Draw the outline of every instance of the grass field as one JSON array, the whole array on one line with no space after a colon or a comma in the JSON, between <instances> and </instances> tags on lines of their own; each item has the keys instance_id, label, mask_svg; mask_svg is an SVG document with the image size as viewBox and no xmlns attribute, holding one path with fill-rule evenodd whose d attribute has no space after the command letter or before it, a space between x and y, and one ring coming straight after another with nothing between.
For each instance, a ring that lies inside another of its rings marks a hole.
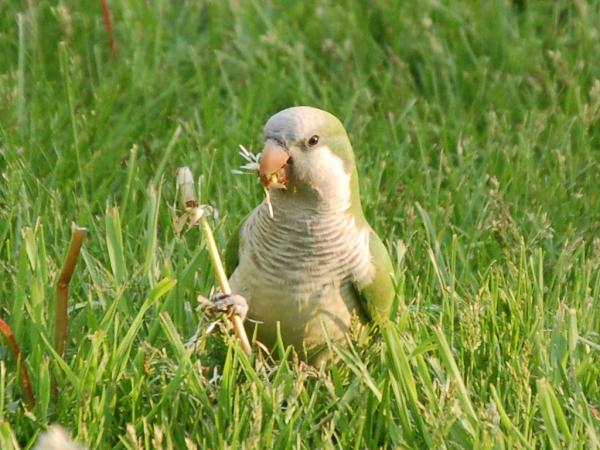
<instances>
[{"instance_id":1,"label":"grass field","mask_svg":"<svg viewBox=\"0 0 600 450\"><path fill-rule=\"evenodd\" d=\"M375 1L371 2L215 1L110 1L117 51L112 57L99 2L1 0L0 17L0 316L13 328L31 374L37 405L25 409L17 364L4 340L0 341L0 448L30 448L50 423L60 423L89 448L557 448L600 448L600 1ZM349 131L358 160L363 204L369 221L386 243L397 266L398 315L394 328L355 337L338 362L314 377L290 361L262 367L243 355L233 339L203 335L209 321L195 297L208 294L216 282L199 229L176 235L173 222L174 168L188 164L200 178L201 201L215 206L221 215L213 222L221 249L241 218L264 197L257 179L229 174L243 162L237 153L238 143L259 152L263 122L276 111L298 103L317 106L339 115ZM71 287L66 362L53 351L56 283L74 222L90 230ZM202 334L194 349L184 345L199 329Z\"/></svg>"}]
</instances>

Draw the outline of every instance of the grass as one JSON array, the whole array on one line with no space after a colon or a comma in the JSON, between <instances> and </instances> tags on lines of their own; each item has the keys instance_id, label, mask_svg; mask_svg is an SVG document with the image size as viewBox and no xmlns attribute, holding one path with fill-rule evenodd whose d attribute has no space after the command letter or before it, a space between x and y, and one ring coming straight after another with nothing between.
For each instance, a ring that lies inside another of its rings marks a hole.
<instances>
[{"instance_id":1,"label":"grass","mask_svg":"<svg viewBox=\"0 0 600 450\"><path fill-rule=\"evenodd\" d=\"M322 448L599 448L600 440L600 3L584 0L404 2L241 2L145 1L110 2L117 49L112 57L100 2L0 2L0 316L11 325L30 371L37 406L27 411L18 378L19 368L4 340L0 347L0 448L30 448L48 424L59 422L89 448ZM293 104L310 104L332 111L346 123L358 157L363 203L368 219L387 244L397 265L398 315L395 325L375 334L354 336L340 360L314 378L285 361L266 371L235 347L202 335L194 351L184 343L210 322L198 308L197 293L208 294L215 281L199 229L176 236L172 218L175 167L188 164L200 178L201 200L219 208L216 235L221 249L239 221L264 195L256 179L229 175L240 162L238 143L260 151L262 125L271 114ZM90 230L70 289L68 357L64 362L53 349L55 288L74 222Z\"/></svg>"}]
</instances>

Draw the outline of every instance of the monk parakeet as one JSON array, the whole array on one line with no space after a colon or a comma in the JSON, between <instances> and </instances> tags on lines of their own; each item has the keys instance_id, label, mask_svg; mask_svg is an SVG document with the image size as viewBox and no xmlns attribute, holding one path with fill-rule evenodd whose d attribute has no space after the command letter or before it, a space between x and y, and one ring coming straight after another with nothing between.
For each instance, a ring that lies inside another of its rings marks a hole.
<instances>
[{"instance_id":1,"label":"monk parakeet","mask_svg":"<svg viewBox=\"0 0 600 450\"><path fill-rule=\"evenodd\" d=\"M284 109L270 118L264 128L265 145L261 155L259 172L262 183L269 190L273 216L266 201L255 208L240 225L228 243L225 261L226 269L233 295L216 298L219 307L232 306L234 311L245 317L246 330L252 336L255 326L259 341L270 347L276 341L278 325L284 345L292 345L302 358L314 362L326 345L325 331L332 340L341 339L348 330L354 314L362 321L387 321L394 296L391 261L383 243L365 220L360 200L358 175L351 143L341 122L334 115L319 109L303 106Z\"/></svg>"}]
</instances>

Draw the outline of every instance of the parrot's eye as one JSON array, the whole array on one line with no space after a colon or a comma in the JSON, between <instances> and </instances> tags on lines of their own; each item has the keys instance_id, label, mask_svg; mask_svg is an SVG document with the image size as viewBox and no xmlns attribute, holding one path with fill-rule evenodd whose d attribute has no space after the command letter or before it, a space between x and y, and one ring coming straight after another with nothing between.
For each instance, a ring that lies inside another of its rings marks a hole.
<instances>
[{"instance_id":1,"label":"parrot's eye","mask_svg":"<svg viewBox=\"0 0 600 450\"><path fill-rule=\"evenodd\" d=\"M315 146L319 141L319 136L315 135L313 135L313 136L309 138L308 143L309 146Z\"/></svg>"}]
</instances>

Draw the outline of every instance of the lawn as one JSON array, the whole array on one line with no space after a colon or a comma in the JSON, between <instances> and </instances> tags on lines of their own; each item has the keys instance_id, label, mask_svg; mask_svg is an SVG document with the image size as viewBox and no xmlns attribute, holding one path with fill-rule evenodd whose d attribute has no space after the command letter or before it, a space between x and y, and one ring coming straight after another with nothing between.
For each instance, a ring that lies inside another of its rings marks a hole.
<instances>
[{"instance_id":1,"label":"lawn","mask_svg":"<svg viewBox=\"0 0 600 450\"><path fill-rule=\"evenodd\" d=\"M0 315L14 331L30 373L36 405L28 409L18 377L20 366L0 337L0 449L30 448L49 424L59 423L89 449L120 448L600 448L600 2L579 0L373 1L109 1L117 51L113 52L98 1L0 1ZM175 168L188 164L197 176L201 202L213 205L220 214L211 220L221 250L238 223L264 196L257 178L230 174L243 162L237 145L261 151L263 123L278 110L303 103L334 112L347 127L358 161L362 202L368 220L387 245L396 267L397 317L392 327L353 334L350 345L338 348L339 360L314 374L287 360L262 365L244 355L231 335L204 333L211 321L196 296L208 296L216 281L200 229L177 234L174 223ZM89 230L70 288L67 356L63 361L54 350L55 287L75 223ZM199 331L195 345L185 345Z\"/></svg>"}]
</instances>

